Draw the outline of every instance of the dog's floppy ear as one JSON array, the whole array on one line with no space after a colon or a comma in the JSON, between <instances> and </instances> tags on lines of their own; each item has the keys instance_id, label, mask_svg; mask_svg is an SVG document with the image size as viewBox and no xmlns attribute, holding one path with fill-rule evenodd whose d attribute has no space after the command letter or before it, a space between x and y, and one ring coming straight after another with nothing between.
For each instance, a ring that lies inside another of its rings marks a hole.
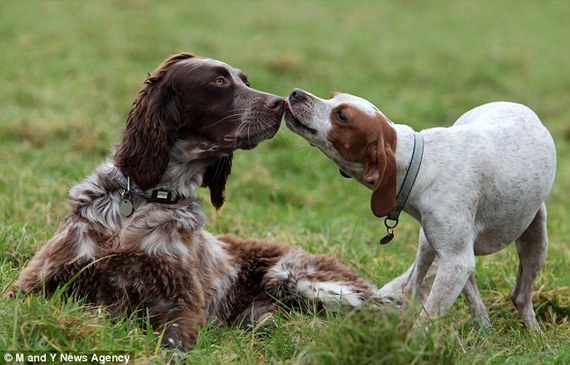
<instances>
[{"instance_id":1,"label":"dog's floppy ear","mask_svg":"<svg viewBox=\"0 0 570 365\"><path fill-rule=\"evenodd\" d=\"M157 184L167 168L171 149L176 141L181 120L179 98L177 91L172 81L174 77L167 77L168 72L175 63L181 60L194 57L191 53L180 53L169 58L162 63L153 74L148 76L141 91L133 104L128 116L127 122L122 141L118 146L115 156L115 163L119 169L143 190L149 189Z\"/></svg>"},{"instance_id":2,"label":"dog's floppy ear","mask_svg":"<svg viewBox=\"0 0 570 365\"><path fill-rule=\"evenodd\" d=\"M396 133L394 129L388 125L387 120L382 120L380 134L377 141L371 143L366 147L365 158L365 170L363 176L363 181L374 186L371 201L371 211L378 217L383 217L388 215L396 207L397 189L397 169L395 153L396 147Z\"/></svg>"},{"instance_id":3,"label":"dog's floppy ear","mask_svg":"<svg viewBox=\"0 0 570 365\"><path fill-rule=\"evenodd\" d=\"M222 157L217 160L212 164L208 166L205 172L202 183L202 187L208 187L210 191L210 198L211 202L216 209L220 209L224 203L225 199L225 186L228 178L231 172L233 154Z\"/></svg>"}]
</instances>

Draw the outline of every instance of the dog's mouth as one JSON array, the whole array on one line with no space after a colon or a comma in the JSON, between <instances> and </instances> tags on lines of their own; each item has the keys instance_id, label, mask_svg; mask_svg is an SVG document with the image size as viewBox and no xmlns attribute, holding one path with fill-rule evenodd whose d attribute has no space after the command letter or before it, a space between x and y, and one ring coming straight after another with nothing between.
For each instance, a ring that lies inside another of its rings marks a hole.
<instances>
[{"instance_id":1,"label":"dog's mouth","mask_svg":"<svg viewBox=\"0 0 570 365\"><path fill-rule=\"evenodd\" d=\"M280 128L285 107L285 100L281 97L258 92L253 90L250 100L243 109L236 109L237 112L233 112L226 115L221 119L220 128L224 125L225 134L218 137L227 148L238 149L251 149L263 141L273 138Z\"/></svg>"},{"instance_id":2,"label":"dog's mouth","mask_svg":"<svg viewBox=\"0 0 570 365\"><path fill-rule=\"evenodd\" d=\"M293 109L288 99L285 102L285 108L284 117L287 127L294 132L300 134L305 134L306 132L310 134L315 135L318 133L316 129L311 128L304 124L297 118Z\"/></svg>"},{"instance_id":3,"label":"dog's mouth","mask_svg":"<svg viewBox=\"0 0 570 365\"><path fill-rule=\"evenodd\" d=\"M251 149L255 147L260 143L273 137L277 132L280 126L280 119L276 122L272 120L264 119L260 120L252 121L244 123L235 132L228 133L223 136L223 141L235 149Z\"/></svg>"}]
</instances>

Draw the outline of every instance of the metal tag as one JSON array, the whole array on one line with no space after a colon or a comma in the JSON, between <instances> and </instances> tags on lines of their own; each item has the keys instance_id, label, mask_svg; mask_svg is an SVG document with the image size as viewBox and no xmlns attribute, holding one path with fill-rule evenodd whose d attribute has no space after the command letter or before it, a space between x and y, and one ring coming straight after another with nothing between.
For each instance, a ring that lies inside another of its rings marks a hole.
<instances>
[{"instance_id":1,"label":"metal tag","mask_svg":"<svg viewBox=\"0 0 570 365\"><path fill-rule=\"evenodd\" d=\"M385 236L380 240L380 244L384 245L385 244L389 243L394 237L394 235L393 233L389 233L389 234Z\"/></svg>"},{"instance_id":2,"label":"metal tag","mask_svg":"<svg viewBox=\"0 0 570 365\"><path fill-rule=\"evenodd\" d=\"M130 216L132 213L134 209L133 210L133 205L131 201L127 199L123 199L119 204L119 210L120 214L126 217Z\"/></svg>"},{"instance_id":3,"label":"metal tag","mask_svg":"<svg viewBox=\"0 0 570 365\"><path fill-rule=\"evenodd\" d=\"M385 218L384 223L388 234L381 239L379 243L383 245L389 243L394 237L393 229L398 225L399 221L397 216L394 218L390 218L390 216L389 216ZM393 223L389 223L389 221L393 221Z\"/></svg>"}]
</instances>

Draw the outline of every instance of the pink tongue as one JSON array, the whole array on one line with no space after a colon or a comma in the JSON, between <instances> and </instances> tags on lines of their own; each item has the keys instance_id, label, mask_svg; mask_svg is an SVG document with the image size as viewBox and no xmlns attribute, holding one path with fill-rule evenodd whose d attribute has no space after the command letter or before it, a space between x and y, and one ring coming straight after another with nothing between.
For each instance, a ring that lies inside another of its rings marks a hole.
<instances>
[{"instance_id":1,"label":"pink tongue","mask_svg":"<svg viewBox=\"0 0 570 365\"><path fill-rule=\"evenodd\" d=\"M228 134L224 136L224 141L227 142L234 142L235 140L235 135L231 134Z\"/></svg>"},{"instance_id":2,"label":"pink tongue","mask_svg":"<svg viewBox=\"0 0 570 365\"><path fill-rule=\"evenodd\" d=\"M294 116L294 115L293 111L289 102L290 101L286 99L285 102L285 107L288 112Z\"/></svg>"}]
</instances>

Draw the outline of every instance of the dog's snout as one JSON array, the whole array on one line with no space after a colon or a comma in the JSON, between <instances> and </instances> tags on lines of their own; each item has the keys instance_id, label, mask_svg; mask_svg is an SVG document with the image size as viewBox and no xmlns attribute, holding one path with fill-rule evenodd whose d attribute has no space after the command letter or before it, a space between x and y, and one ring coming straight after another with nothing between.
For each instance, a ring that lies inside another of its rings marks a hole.
<instances>
[{"instance_id":1,"label":"dog's snout","mask_svg":"<svg viewBox=\"0 0 570 365\"><path fill-rule=\"evenodd\" d=\"M292 102L296 102L301 101L307 98L307 93L301 89L295 88L291 93L289 97L289 100Z\"/></svg>"},{"instance_id":2,"label":"dog's snout","mask_svg":"<svg viewBox=\"0 0 570 365\"><path fill-rule=\"evenodd\" d=\"M267 108L272 109L277 109L281 108L284 104L284 99L280 97L276 96L270 96L265 100L264 104Z\"/></svg>"}]
</instances>

